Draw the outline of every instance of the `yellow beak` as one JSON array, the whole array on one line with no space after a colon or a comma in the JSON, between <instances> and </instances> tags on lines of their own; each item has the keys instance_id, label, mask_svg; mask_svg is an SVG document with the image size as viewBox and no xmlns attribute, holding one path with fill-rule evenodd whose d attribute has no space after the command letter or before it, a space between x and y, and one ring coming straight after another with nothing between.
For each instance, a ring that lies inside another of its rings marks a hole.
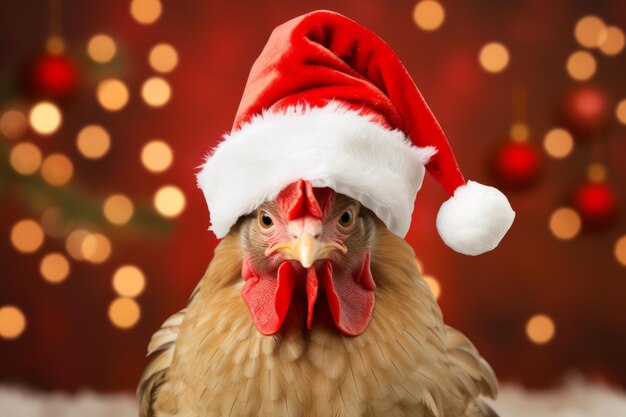
<instances>
[{"instance_id":1,"label":"yellow beak","mask_svg":"<svg viewBox=\"0 0 626 417\"><path fill-rule=\"evenodd\" d=\"M290 260L298 260L304 268L310 268L318 259L327 259L330 254L336 250L343 254L347 253L347 248L343 244L333 241L322 242L318 239L314 238L308 231L304 231L298 238L288 242L281 242L272 246L266 250L265 255L269 256L276 252L281 252Z\"/></svg>"}]
</instances>

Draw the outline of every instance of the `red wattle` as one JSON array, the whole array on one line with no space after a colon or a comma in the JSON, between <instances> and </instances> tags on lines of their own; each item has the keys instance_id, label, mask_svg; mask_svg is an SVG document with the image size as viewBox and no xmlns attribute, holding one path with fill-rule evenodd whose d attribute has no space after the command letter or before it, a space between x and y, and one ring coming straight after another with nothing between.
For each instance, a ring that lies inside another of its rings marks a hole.
<instances>
[{"instance_id":1,"label":"red wattle","mask_svg":"<svg viewBox=\"0 0 626 417\"><path fill-rule=\"evenodd\" d=\"M304 183L306 199L304 205L306 212L316 218L321 219L323 218L323 213L321 208L315 195L314 190L310 181L307 181L299 180ZM306 213L302 213L303 216Z\"/></svg>"},{"instance_id":2,"label":"red wattle","mask_svg":"<svg viewBox=\"0 0 626 417\"><path fill-rule=\"evenodd\" d=\"M305 185L303 180L301 179L284 188L279 194L276 199L276 201L280 208L281 213L286 214L286 220L290 221L300 216L303 210L304 204Z\"/></svg>"},{"instance_id":3,"label":"red wattle","mask_svg":"<svg viewBox=\"0 0 626 417\"><path fill-rule=\"evenodd\" d=\"M242 297L249 309L254 323L259 331L265 335L272 335L279 331L287 313L296 281L296 273L290 262L283 262L279 267L276 276L265 274L258 274L251 268L249 260L245 260L243 265L242 276L245 282L242 292Z\"/></svg>"},{"instance_id":4,"label":"red wattle","mask_svg":"<svg viewBox=\"0 0 626 417\"><path fill-rule=\"evenodd\" d=\"M319 286L318 280L315 268L309 268L307 273L306 288L307 298L308 302L307 323L307 328L310 329L312 328L312 323L314 311L315 302L317 298Z\"/></svg>"},{"instance_id":5,"label":"red wattle","mask_svg":"<svg viewBox=\"0 0 626 417\"><path fill-rule=\"evenodd\" d=\"M300 217L304 218L307 214L319 219L323 219L323 214L332 203L335 193L331 188L313 188L311 181L301 179L289 185L279 193L276 200L281 209L281 212L286 214L286 220L291 221Z\"/></svg>"},{"instance_id":6,"label":"red wattle","mask_svg":"<svg viewBox=\"0 0 626 417\"><path fill-rule=\"evenodd\" d=\"M367 251L359 268L352 272L348 270L334 272L330 261L325 261L317 268L309 268L306 273L307 317L307 328L312 328L315 304L319 291L320 279L324 287L334 324L347 336L357 336L364 332L371 319L375 302L375 283L372 277L370 267L370 255ZM248 258L243 262L242 276L245 281L241 296L249 309L254 323L259 331L265 335L273 335L279 331L289 309L298 275L304 272L304 270L297 271L290 261L285 261L279 266L276 276L255 272Z\"/></svg>"},{"instance_id":7,"label":"red wattle","mask_svg":"<svg viewBox=\"0 0 626 417\"><path fill-rule=\"evenodd\" d=\"M347 270L334 274L331 261L325 261L320 272L320 278L323 284L327 297L329 306L336 326L345 334L349 336L357 336L364 332L371 319L375 302L375 284L372 278L370 268L370 255L366 252L361 267L354 273Z\"/></svg>"}]
</instances>

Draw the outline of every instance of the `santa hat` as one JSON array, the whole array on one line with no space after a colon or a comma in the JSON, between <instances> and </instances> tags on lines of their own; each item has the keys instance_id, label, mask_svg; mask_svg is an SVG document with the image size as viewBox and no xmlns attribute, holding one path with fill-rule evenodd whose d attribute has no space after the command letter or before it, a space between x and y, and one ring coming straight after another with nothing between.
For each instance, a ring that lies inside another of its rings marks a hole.
<instances>
[{"instance_id":1,"label":"santa hat","mask_svg":"<svg viewBox=\"0 0 626 417\"><path fill-rule=\"evenodd\" d=\"M408 232L416 195L427 169L451 197L442 205L437 217L437 227L440 235L448 246L464 254L475 255L494 249L511 225L515 214L505 196L497 189L464 179L445 135L405 68L390 47L370 30L339 14L327 11L316 11L291 20L275 29L260 56L253 66L231 131L209 156L198 175L198 184L204 193L211 215L211 228L218 238L225 236L240 216L249 214L264 202L274 199L284 187L299 179L309 180L316 187L327 187L356 199L376 214L391 231L402 237Z\"/></svg>"}]
</instances>

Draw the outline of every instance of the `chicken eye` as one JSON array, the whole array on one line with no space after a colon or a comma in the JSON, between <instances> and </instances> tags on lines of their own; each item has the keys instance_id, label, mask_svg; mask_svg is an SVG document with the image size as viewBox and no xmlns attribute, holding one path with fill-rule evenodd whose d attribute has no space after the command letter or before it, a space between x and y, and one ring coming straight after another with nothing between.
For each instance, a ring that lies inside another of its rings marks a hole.
<instances>
[{"instance_id":1,"label":"chicken eye","mask_svg":"<svg viewBox=\"0 0 626 417\"><path fill-rule=\"evenodd\" d=\"M348 227L352 225L354 218L353 212L350 208L342 213L339 219L339 224L344 227Z\"/></svg>"},{"instance_id":2,"label":"chicken eye","mask_svg":"<svg viewBox=\"0 0 626 417\"><path fill-rule=\"evenodd\" d=\"M268 229L272 227L273 225L273 220L269 214L264 210L260 212L258 216L259 224L263 229Z\"/></svg>"}]
</instances>

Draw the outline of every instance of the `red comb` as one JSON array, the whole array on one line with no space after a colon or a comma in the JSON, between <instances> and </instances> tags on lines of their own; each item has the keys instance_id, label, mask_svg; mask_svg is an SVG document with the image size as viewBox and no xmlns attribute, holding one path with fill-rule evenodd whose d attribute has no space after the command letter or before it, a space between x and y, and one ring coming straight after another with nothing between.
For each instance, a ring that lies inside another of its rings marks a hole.
<instances>
[{"instance_id":1,"label":"red comb","mask_svg":"<svg viewBox=\"0 0 626 417\"><path fill-rule=\"evenodd\" d=\"M319 219L323 219L323 214L330 206L334 197L335 193L331 188L316 188L314 189L310 181L300 179L284 188L279 194L276 200L281 210L286 216L287 221L308 215L312 216Z\"/></svg>"}]
</instances>

